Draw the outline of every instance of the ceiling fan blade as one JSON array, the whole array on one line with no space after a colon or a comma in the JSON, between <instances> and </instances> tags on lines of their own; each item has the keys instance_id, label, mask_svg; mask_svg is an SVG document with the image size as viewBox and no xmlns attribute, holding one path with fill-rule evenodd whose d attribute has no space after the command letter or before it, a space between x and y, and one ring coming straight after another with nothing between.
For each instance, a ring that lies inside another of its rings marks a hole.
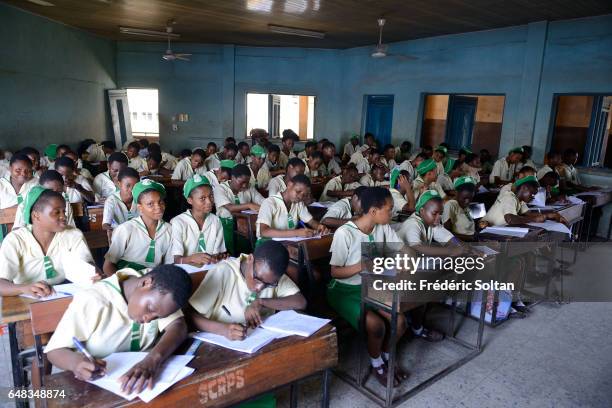
<instances>
[{"instance_id":1,"label":"ceiling fan blade","mask_svg":"<svg viewBox=\"0 0 612 408\"><path fill-rule=\"evenodd\" d=\"M185 61L192 61L188 58L184 57L179 54L178 53L175 57L175 59Z\"/></svg>"},{"instance_id":2,"label":"ceiling fan blade","mask_svg":"<svg viewBox=\"0 0 612 408\"><path fill-rule=\"evenodd\" d=\"M193 55L189 53L188 53L175 53L173 54L177 57L188 57Z\"/></svg>"}]
</instances>

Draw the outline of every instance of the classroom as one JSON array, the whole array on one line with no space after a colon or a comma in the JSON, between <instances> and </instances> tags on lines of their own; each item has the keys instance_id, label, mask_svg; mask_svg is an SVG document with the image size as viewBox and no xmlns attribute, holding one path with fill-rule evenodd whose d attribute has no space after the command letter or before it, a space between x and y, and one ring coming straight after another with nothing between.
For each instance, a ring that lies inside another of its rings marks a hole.
<instances>
[{"instance_id":1,"label":"classroom","mask_svg":"<svg viewBox=\"0 0 612 408\"><path fill-rule=\"evenodd\" d=\"M612 3L598 0L471 1L325 0L0 0L0 165L0 408L164 406L249 407L612 407L612 91Z\"/></svg>"}]
</instances>

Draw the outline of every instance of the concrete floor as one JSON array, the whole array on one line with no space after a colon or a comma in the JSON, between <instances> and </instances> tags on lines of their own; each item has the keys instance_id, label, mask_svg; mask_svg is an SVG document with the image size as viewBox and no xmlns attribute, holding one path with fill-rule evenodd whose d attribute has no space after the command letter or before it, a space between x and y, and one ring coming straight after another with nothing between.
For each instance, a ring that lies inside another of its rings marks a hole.
<instances>
[{"instance_id":1,"label":"concrete floor","mask_svg":"<svg viewBox=\"0 0 612 408\"><path fill-rule=\"evenodd\" d=\"M564 305L542 304L535 307L530 317L523 320L512 320L496 328L485 328L485 350L474 359L418 394L401 405L407 407L602 407L612 407L612 342L609 337L612 332L612 303L573 303ZM402 343L401 350L403 366L410 370L414 381L429 375L460 354L459 348L443 343L431 344L416 339ZM331 377L331 407L374 407L372 402L336 376ZM299 407L317 407L320 399L320 379L314 378L300 384ZM11 385L7 336L2 336L0 344L0 390ZM279 407L288 407L288 390L282 390L277 394ZM472 333L474 321L464 321L465 331ZM2 408L15 405L3 403Z\"/></svg>"}]
</instances>

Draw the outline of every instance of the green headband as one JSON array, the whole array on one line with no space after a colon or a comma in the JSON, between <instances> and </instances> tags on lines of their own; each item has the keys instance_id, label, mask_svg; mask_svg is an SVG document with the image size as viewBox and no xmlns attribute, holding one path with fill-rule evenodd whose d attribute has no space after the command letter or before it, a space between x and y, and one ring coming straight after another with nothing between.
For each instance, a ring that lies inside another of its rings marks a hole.
<instances>
[{"instance_id":1,"label":"green headband","mask_svg":"<svg viewBox=\"0 0 612 408\"><path fill-rule=\"evenodd\" d=\"M26 225L31 225L31 212L32 208L37 201L40 197L42 193L48 190L48 189L40 185L36 185L31 188L26 196L24 202L23 213L23 217Z\"/></svg>"},{"instance_id":2,"label":"green headband","mask_svg":"<svg viewBox=\"0 0 612 408\"><path fill-rule=\"evenodd\" d=\"M161 184L150 179L144 179L136 184L133 188L132 193L133 198L134 202L138 203L138 199L140 195L146 191L150 190L154 190L160 193L164 197L166 196L166 192L165 187Z\"/></svg>"},{"instance_id":3,"label":"green headband","mask_svg":"<svg viewBox=\"0 0 612 408\"><path fill-rule=\"evenodd\" d=\"M190 178L186 181L183 188L183 196L187 199L192 191L196 188L205 185L211 185L207 177L197 174Z\"/></svg>"},{"instance_id":4,"label":"green headband","mask_svg":"<svg viewBox=\"0 0 612 408\"><path fill-rule=\"evenodd\" d=\"M421 194L415 206L415 212L418 214L420 210L426 203L432 199L438 198L439 199L441 198L439 194L436 190L428 190Z\"/></svg>"},{"instance_id":5,"label":"green headband","mask_svg":"<svg viewBox=\"0 0 612 408\"><path fill-rule=\"evenodd\" d=\"M462 151L467 154L473 154L472 150L469 148L464 146L464 147L461 148L461 152Z\"/></svg>"},{"instance_id":6,"label":"green headband","mask_svg":"<svg viewBox=\"0 0 612 408\"><path fill-rule=\"evenodd\" d=\"M444 169L445 173L450 174L456 161L455 159L448 158L445 164Z\"/></svg>"},{"instance_id":7,"label":"green headband","mask_svg":"<svg viewBox=\"0 0 612 408\"><path fill-rule=\"evenodd\" d=\"M432 170L436 169L437 165L435 161L432 159L427 159L419 164L416 169L418 174L421 176L425 175L428 172Z\"/></svg>"},{"instance_id":8,"label":"green headband","mask_svg":"<svg viewBox=\"0 0 612 408\"><path fill-rule=\"evenodd\" d=\"M438 151L444 153L446 155L448 153L448 149L444 146L438 146L433 150Z\"/></svg>"},{"instance_id":9,"label":"green headband","mask_svg":"<svg viewBox=\"0 0 612 408\"><path fill-rule=\"evenodd\" d=\"M514 185L517 189L518 188L522 185L528 182L533 182L537 184L539 188L539 183L536 177L532 175L521 178L515 181Z\"/></svg>"},{"instance_id":10,"label":"green headband","mask_svg":"<svg viewBox=\"0 0 612 408\"><path fill-rule=\"evenodd\" d=\"M266 152L264 148L260 145L254 145L256 146L252 146L250 150L250 154L254 156L259 157L265 158L266 156Z\"/></svg>"},{"instance_id":11,"label":"green headband","mask_svg":"<svg viewBox=\"0 0 612 408\"><path fill-rule=\"evenodd\" d=\"M360 138L359 134L353 134L351 137L351 139L359 140Z\"/></svg>"},{"instance_id":12,"label":"green headband","mask_svg":"<svg viewBox=\"0 0 612 408\"><path fill-rule=\"evenodd\" d=\"M512 149L511 149L509 153L511 154L514 153L522 153L520 154L524 153L524 149L521 147L516 147Z\"/></svg>"},{"instance_id":13,"label":"green headband","mask_svg":"<svg viewBox=\"0 0 612 408\"><path fill-rule=\"evenodd\" d=\"M399 167L395 167L391 172L390 177L390 188L395 188L397 181L400 175L400 169Z\"/></svg>"},{"instance_id":14,"label":"green headband","mask_svg":"<svg viewBox=\"0 0 612 408\"><path fill-rule=\"evenodd\" d=\"M231 169L235 167L236 166L236 162L233 160L226 159L220 161L220 167L230 168Z\"/></svg>"},{"instance_id":15,"label":"green headband","mask_svg":"<svg viewBox=\"0 0 612 408\"><path fill-rule=\"evenodd\" d=\"M477 183L475 179L473 177L469 176L462 176L455 179L454 184L454 188L456 189L460 186L466 184L471 184L476 185Z\"/></svg>"},{"instance_id":16,"label":"green headband","mask_svg":"<svg viewBox=\"0 0 612 408\"><path fill-rule=\"evenodd\" d=\"M54 160L56 159L57 155L57 144L49 144L44 150L44 155L48 157L49 159Z\"/></svg>"}]
</instances>

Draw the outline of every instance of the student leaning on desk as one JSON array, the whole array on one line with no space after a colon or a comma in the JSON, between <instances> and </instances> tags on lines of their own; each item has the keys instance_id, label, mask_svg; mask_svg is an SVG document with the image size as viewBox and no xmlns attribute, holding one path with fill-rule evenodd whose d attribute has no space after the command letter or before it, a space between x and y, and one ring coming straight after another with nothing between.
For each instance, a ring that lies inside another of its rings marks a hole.
<instances>
[{"instance_id":1,"label":"student leaning on desk","mask_svg":"<svg viewBox=\"0 0 612 408\"><path fill-rule=\"evenodd\" d=\"M129 268L120 270L112 276L94 284L91 288L76 293L44 351L51 363L61 369L72 371L77 379L86 381L104 375L106 365L103 358L115 352L138 351L150 351L145 358L120 377L123 391L129 394L153 387L156 375L162 364L187 337L187 328L181 309L187 302L192 290L192 284L189 275L180 268L173 265L160 265L144 276ZM73 337L83 343L95 360L91 361L74 350Z\"/></svg>"}]
</instances>

